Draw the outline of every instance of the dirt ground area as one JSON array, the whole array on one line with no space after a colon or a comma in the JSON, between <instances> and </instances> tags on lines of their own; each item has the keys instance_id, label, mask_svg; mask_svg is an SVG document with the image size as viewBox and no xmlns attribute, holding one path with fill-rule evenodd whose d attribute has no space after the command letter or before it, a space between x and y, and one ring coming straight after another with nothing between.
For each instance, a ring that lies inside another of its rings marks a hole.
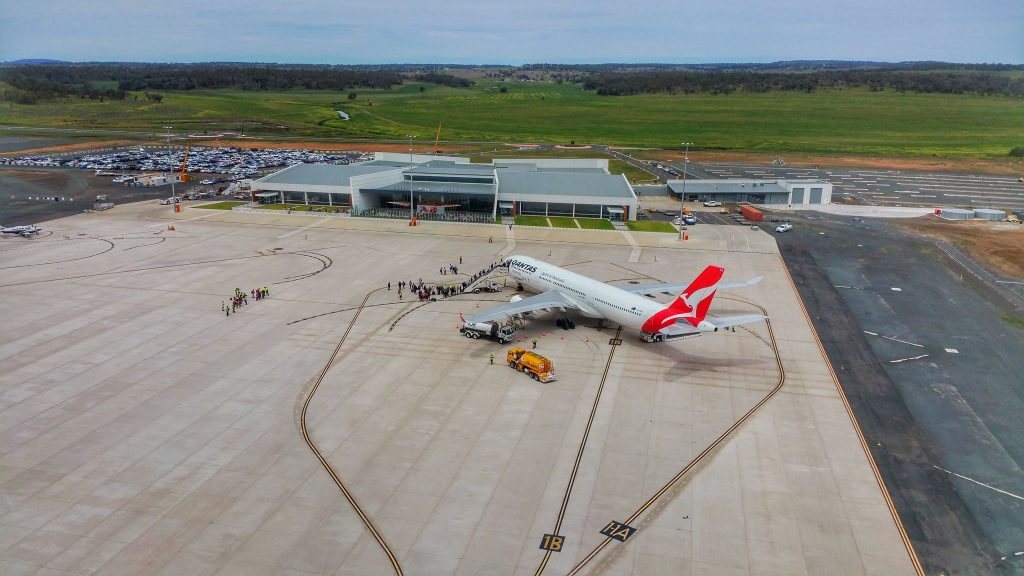
<instances>
[{"instance_id":1,"label":"dirt ground area","mask_svg":"<svg viewBox=\"0 0 1024 576\"><path fill-rule=\"evenodd\" d=\"M1002 275L1013 278L1024 278L1024 225L983 221L968 221L956 222L930 217L901 221L900 225L910 230L947 241L963 249L974 259Z\"/></svg>"},{"instance_id":2,"label":"dirt ground area","mask_svg":"<svg viewBox=\"0 0 1024 576\"><path fill-rule=\"evenodd\" d=\"M239 140L235 139L197 139L192 141L192 145L215 147L267 148L278 149L301 149L343 151L357 150L368 151L409 152L409 146L405 144L372 143L368 142L306 141L277 141L250 139ZM3 152L0 156L17 156L33 154L50 154L122 146L138 145L145 142L122 140L90 140L71 144L28 148ZM438 147L443 154L475 152L482 147L478 144L456 144L444 143ZM429 153L433 150L432 143L413 143L412 150L417 154Z\"/></svg>"},{"instance_id":3,"label":"dirt ground area","mask_svg":"<svg viewBox=\"0 0 1024 576\"><path fill-rule=\"evenodd\" d=\"M819 166L841 168L883 169L1000 175L1024 175L1024 161L1008 159L915 158L856 156L837 156L798 154L784 154L786 166L811 168ZM691 162L712 163L759 163L767 165L781 156L777 154L742 152L714 152L690 151ZM659 160L678 161L681 157L679 150L648 150L633 155L642 158Z\"/></svg>"},{"instance_id":4,"label":"dirt ground area","mask_svg":"<svg viewBox=\"0 0 1024 576\"><path fill-rule=\"evenodd\" d=\"M120 146L136 145L139 143L126 140L91 140L67 144L51 146L47 146L7 151L0 154L0 156L17 156L41 154L49 154L69 152L73 152L79 150L88 150L100 148L108 148Z\"/></svg>"},{"instance_id":5,"label":"dirt ground area","mask_svg":"<svg viewBox=\"0 0 1024 576\"><path fill-rule=\"evenodd\" d=\"M204 140L193 144L215 147L267 148L276 149L301 149L343 151L358 150L372 152L376 151L409 153L410 148L408 144L396 144L359 142L307 141L287 141L214 139ZM439 147L442 154L467 152L479 150L479 145L442 144ZM419 154L429 153L433 150L432 143L414 142L412 148L413 152Z\"/></svg>"}]
</instances>

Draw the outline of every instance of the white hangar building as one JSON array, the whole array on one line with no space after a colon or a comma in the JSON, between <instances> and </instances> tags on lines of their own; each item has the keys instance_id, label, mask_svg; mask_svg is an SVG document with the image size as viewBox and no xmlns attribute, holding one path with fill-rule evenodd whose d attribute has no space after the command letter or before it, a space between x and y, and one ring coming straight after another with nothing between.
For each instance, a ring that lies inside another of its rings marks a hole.
<instances>
[{"instance_id":1,"label":"white hangar building","mask_svg":"<svg viewBox=\"0 0 1024 576\"><path fill-rule=\"evenodd\" d=\"M827 204L831 203L832 184L826 181L805 179L797 180L722 179L687 179L684 186L683 180L668 180L668 190L676 196L685 195L684 201L701 202L715 200L721 202L745 202L753 204L772 206L801 206Z\"/></svg>"}]
</instances>

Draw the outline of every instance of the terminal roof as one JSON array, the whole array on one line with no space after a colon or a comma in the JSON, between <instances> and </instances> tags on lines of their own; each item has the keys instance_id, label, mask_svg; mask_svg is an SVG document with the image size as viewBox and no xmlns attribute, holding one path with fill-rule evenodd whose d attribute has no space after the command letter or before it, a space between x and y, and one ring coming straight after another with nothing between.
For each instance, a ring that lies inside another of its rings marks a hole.
<instances>
[{"instance_id":1,"label":"terminal roof","mask_svg":"<svg viewBox=\"0 0 1024 576\"><path fill-rule=\"evenodd\" d=\"M702 194L727 193L731 194L740 193L788 193L787 188L777 181L771 180L709 179L687 179L685 187L687 193ZM672 192L678 194L683 190L683 180L668 180L668 187Z\"/></svg>"},{"instance_id":2,"label":"terminal roof","mask_svg":"<svg viewBox=\"0 0 1024 576\"><path fill-rule=\"evenodd\" d=\"M504 171L499 173L499 189L501 194L580 196L635 199L635 195L622 175L572 172L554 172Z\"/></svg>"},{"instance_id":3,"label":"terminal roof","mask_svg":"<svg viewBox=\"0 0 1024 576\"><path fill-rule=\"evenodd\" d=\"M354 165L304 164L295 165L257 180L261 184L276 184L281 183L295 185L349 186L351 177L394 170L394 166L369 165L365 164Z\"/></svg>"}]
</instances>

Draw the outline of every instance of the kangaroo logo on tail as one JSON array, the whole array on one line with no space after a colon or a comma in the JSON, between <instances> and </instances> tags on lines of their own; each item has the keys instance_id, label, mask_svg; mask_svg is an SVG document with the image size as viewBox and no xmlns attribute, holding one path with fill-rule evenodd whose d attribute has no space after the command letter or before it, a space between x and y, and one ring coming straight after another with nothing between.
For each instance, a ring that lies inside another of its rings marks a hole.
<instances>
[{"instance_id":1,"label":"kangaroo logo on tail","mask_svg":"<svg viewBox=\"0 0 1024 576\"><path fill-rule=\"evenodd\" d=\"M716 266L709 266L665 309L660 311L647 320L643 326L643 330L652 333L674 323L681 317L695 327L703 321L711 304L719 282L724 274L724 268Z\"/></svg>"}]
</instances>

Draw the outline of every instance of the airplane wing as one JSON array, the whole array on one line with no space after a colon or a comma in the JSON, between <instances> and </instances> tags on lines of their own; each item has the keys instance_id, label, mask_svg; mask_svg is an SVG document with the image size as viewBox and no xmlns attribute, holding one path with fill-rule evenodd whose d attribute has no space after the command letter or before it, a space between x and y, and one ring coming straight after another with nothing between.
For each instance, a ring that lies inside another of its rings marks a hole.
<instances>
[{"instance_id":1,"label":"airplane wing","mask_svg":"<svg viewBox=\"0 0 1024 576\"><path fill-rule=\"evenodd\" d=\"M501 305L487 311L472 315L465 318L465 322L469 323L484 322L518 314L544 309L559 308L581 309L577 304L557 291L551 290L546 292Z\"/></svg>"},{"instance_id":2,"label":"airplane wing","mask_svg":"<svg viewBox=\"0 0 1024 576\"><path fill-rule=\"evenodd\" d=\"M651 296L658 294L676 295L686 289L689 284L661 283L649 283L651 284L621 285L615 285L615 287L628 292ZM740 288L754 286L763 279L759 276L748 280L729 282L719 282L716 288L725 289Z\"/></svg>"},{"instance_id":3,"label":"airplane wing","mask_svg":"<svg viewBox=\"0 0 1024 576\"><path fill-rule=\"evenodd\" d=\"M720 317L714 318L709 316L705 318L705 321L710 323L716 327L722 329L745 324L755 323L767 319L767 317L759 314L753 314L751 315L741 315Z\"/></svg>"},{"instance_id":4,"label":"airplane wing","mask_svg":"<svg viewBox=\"0 0 1024 576\"><path fill-rule=\"evenodd\" d=\"M727 329L734 326L758 322L766 319L764 315L755 314L753 315L742 315L714 318L709 316L705 318L705 321L715 327L714 331ZM713 330L697 328L682 320L664 327L659 332L668 336L678 337L683 336L695 336L699 335L703 332L710 332Z\"/></svg>"}]
</instances>

